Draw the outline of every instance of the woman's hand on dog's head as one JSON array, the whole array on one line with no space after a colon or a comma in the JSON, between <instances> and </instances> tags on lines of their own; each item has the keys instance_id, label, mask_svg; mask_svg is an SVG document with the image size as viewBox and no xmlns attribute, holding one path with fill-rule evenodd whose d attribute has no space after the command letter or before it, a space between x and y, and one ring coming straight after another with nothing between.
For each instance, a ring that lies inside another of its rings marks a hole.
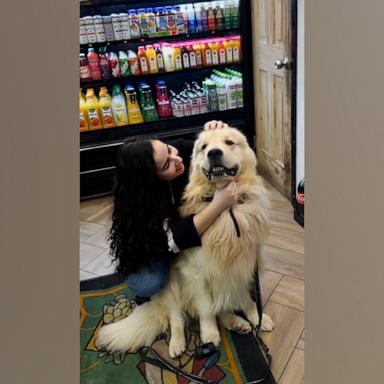
<instances>
[{"instance_id":1,"label":"woman's hand on dog's head","mask_svg":"<svg viewBox=\"0 0 384 384\"><path fill-rule=\"evenodd\" d=\"M209 121L204 124L204 131L208 131L217 129L228 128L229 126L228 124L221 121L213 120Z\"/></svg>"}]
</instances>

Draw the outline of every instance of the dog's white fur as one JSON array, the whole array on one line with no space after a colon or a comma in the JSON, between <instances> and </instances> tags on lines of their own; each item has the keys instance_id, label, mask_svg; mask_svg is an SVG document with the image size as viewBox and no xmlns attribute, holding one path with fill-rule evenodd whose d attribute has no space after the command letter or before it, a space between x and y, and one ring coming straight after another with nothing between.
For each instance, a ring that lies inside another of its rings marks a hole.
<instances>
[{"instance_id":1,"label":"dog's white fur","mask_svg":"<svg viewBox=\"0 0 384 384\"><path fill-rule=\"evenodd\" d=\"M229 210L225 210L205 232L202 237L202 247L191 248L181 253L172 267L170 282L160 293L153 296L150 301L138 306L127 318L102 327L97 338L97 346L113 351L136 351L140 346L150 345L159 334L170 327L171 335L169 350L171 358L180 355L185 349L184 327L185 323L185 313L199 319L201 339L203 343L212 342L217 346L221 340L216 320L217 317L224 327L242 333L251 332L251 325L255 327L260 322L256 306L250 295L250 291L255 267L260 260L260 251L268 233L268 212L269 208L268 193L256 171L256 156L248 145L245 136L233 127L201 132L194 146L191 164L190 179L184 194L184 203L181 209L182 215L197 213L204 209L209 203L203 201L203 197L226 185L230 179L236 179L239 189L239 195L244 197L244 203L233 206L233 212L240 229L240 237L238 237ZM212 165L207 154L212 149L219 149L223 152L222 163L226 168L239 167L236 176L225 176L208 180L202 169L209 170ZM261 328L266 331L272 330L274 324L268 315L263 314ZM249 322L234 314L234 310L242 310Z\"/></svg>"}]
</instances>

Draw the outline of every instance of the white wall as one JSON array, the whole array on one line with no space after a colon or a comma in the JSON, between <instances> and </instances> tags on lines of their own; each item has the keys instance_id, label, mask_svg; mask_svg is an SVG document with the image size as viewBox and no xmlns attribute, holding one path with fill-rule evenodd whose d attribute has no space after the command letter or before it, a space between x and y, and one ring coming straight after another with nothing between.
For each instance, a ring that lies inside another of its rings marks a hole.
<instances>
[{"instance_id":1,"label":"white wall","mask_svg":"<svg viewBox=\"0 0 384 384\"><path fill-rule=\"evenodd\" d=\"M305 160L304 136L305 132L304 121L304 115L305 111L304 106L304 0L298 0L297 5L298 5L297 24L298 31L297 32L297 97L296 120L297 129L296 132L296 185L304 176L304 166Z\"/></svg>"}]
</instances>

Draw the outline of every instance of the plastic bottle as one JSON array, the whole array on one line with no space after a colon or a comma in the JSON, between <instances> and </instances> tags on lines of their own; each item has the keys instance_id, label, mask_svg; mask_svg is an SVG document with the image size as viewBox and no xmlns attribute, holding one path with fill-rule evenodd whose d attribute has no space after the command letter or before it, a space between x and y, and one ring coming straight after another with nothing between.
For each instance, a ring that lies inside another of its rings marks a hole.
<instances>
[{"instance_id":1,"label":"plastic bottle","mask_svg":"<svg viewBox=\"0 0 384 384\"><path fill-rule=\"evenodd\" d=\"M138 47L138 52L137 56L138 56L140 70L141 74L148 74L149 72L148 63L146 53L143 45Z\"/></svg>"},{"instance_id":2,"label":"plastic bottle","mask_svg":"<svg viewBox=\"0 0 384 384\"><path fill-rule=\"evenodd\" d=\"M126 97L128 116L128 124L137 124L142 123L144 122L143 118L138 101L136 92L133 86L129 85L126 85L124 89L125 97Z\"/></svg>"},{"instance_id":3,"label":"plastic bottle","mask_svg":"<svg viewBox=\"0 0 384 384\"><path fill-rule=\"evenodd\" d=\"M227 91L227 108L230 109L236 109L237 107L237 85L235 80L230 77L231 76L226 75L226 79L225 83Z\"/></svg>"},{"instance_id":4,"label":"plastic bottle","mask_svg":"<svg viewBox=\"0 0 384 384\"><path fill-rule=\"evenodd\" d=\"M105 16L102 16L105 34L106 36L106 40L107 42L114 41L114 35L112 22L110 14Z\"/></svg>"},{"instance_id":5,"label":"plastic bottle","mask_svg":"<svg viewBox=\"0 0 384 384\"><path fill-rule=\"evenodd\" d=\"M80 79L84 80L88 80L92 78L90 69L88 61L85 55L86 54L81 53L79 54L80 64Z\"/></svg>"},{"instance_id":6,"label":"plastic bottle","mask_svg":"<svg viewBox=\"0 0 384 384\"><path fill-rule=\"evenodd\" d=\"M163 36L167 34L168 33L167 16L165 12L163 7L157 7L155 8L156 14L157 34L159 36Z\"/></svg>"},{"instance_id":7,"label":"plastic bottle","mask_svg":"<svg viewBox=\"0 0 384 384\"><path fill-rule=\"evenodd\" d=\"M89 124L87 116L87 110L85 98L82 92L82 90L81 88L79 93L80 99L79 114L80 126L80 132L87 131L89 130Z\"/></svg>"},{"instance_id":8,"label":"plastic bottle","mask_svg":"<svg viewBox=\"0 0 384 384\"><path fill-rule=\"evenodd\" d=\"M95 43L96 41L96 32L93 19L91 16L87 16L83 18L85 25L87 33L87 37L88 43Z\"/></svg>"},{"instance_id":9,"label":"plastic bottle","mask_svg":"<svg viewBox=\"0 0 384 384\"><path fill-rule=\"evenodd\" d=\"M239 0L236 0L231 2L231 27L234 28L239 28L240 26L239 7Z\"/></svg>"},{"instance_id":10,"label":"plastic bottle","mask_svg":"<svg viewBox=\"0 0 384 384\"><path fill-rule=\"evenodd\" d=\"M112 102L107 90L104 86L100 89L99 96L99 104L101 116L101 119L103 128L110 128L115 126L115 125L112 112Z\"/></svg>"},{"instance_id":11,"label":"plastic bottle","mask_svg":"<svg viewBox=\"0 0 384 384\"><path fill-rule=\"evenodd\" d=\"M214 31L216 28L216 22L214 9L210 6L208 9L207 14L207 18L208 30L210 31Z\"/></svg>"},{"instance_id":12,"label":"plastic bottle","mask_svg":"<svg viewBox=\"0 0 384 384\"><path fill-rule=\"evenodd\" d=\"M202 54L201 48L199 43L197 42L199 41L193 41L193 49L195 53L196 59L196 63L197 67L199 67L203 65Z\"/></svg>"},{"instance_id":13,"label":"plastic bottle","mask_svg":"<svg viewBox=\"0 0 384 384\"><path fill-rule=\"evenodd\" d=\"M96 36L96 41L101 43L106 41L106 37L104 29L103 21L102 16L98 15L94 15L93 18L95 28Z\"/></svg>"},{"instance_id":14,"label":"plastic bottle","mask_svg":"<svg viewBox=\"0 0 384 384\"><path fill-rule=\"evenodd\" d=\"M218 65L219 63L219 57L218 46L215 40L212 40L208 45L211 51L212 65Z\"/></svg>"},{"instance_id":15,"label":"plastic bottle","mask_svg":"<svg viewBox=\"0 0 384 384\"><path fill-rule=\"evenodd\" d=\"M114 40L119 41L119 40L123 40L122 27L121 28L120 18L118 14L113 13L112 15L111 13L111 18L114 36Z\"/></svg>"},{"instance_id":16,"label":"plastic bottle","mask_svg":"<svg viewBox=\"0 0 384 384\"><path fill-rule=\"evenodd\" d=\"M226 40L224 41L224 45L226 52L226 62L229 64L233 62L233 57L232 42L228 40Z\"/></svg>"},{"instance_id":17,"label":"plastic bottle","mask_svg":"<svg viewBox=\"0 0 384 384\"><path fill-rule=\"evenodd\" d=\"M218 111L219 107L218 106L218 100L216 88L216 84L210 79L205 79L207 80L203 81L203 85L205 89L208 96L208 100L209 106L211 112Z\"/></svg>"},{"instance_id":18,"label":"plastic bottle","mask_svg":"<svg viewBox=\"0 0 384 384\"><path fill-rule=\"evenodd\" d=\"M182 63L182 59L181 50L178 44L173 44L174 58L175 62L174 67L175 65L175 70L179 70L183 69Z\"/></svg>"},{"instance_id":19,"label":"plastic bottle","mask_svg":"<svg viewBox=\"0 0 384 384\"><path fill-rule=\"evenodd\" d=\"M136 10L132 9L130 10L128 10L129 17L129 21L131 33L131 37L132 39L136 39L141 37L140 28L139 19L136 13Z\"/></svg>"},{"instance_id":20,"label":"plastic bottle","mask_svg":"<svg viewBox=\"0 0 384 384\"><path fill-rule=\"evenodd\" d=\"M165 67L163 55L159 44L154 44L153 46L155 50L157 63L158 70L159 72L163 72L165 71Z\"/></svg>"},{"instance_id":21,"label":"plastic bottle","mask_svg":"<svg viewBox=\"0 0 384 384\"><path fill-rule=\"evenodd\" d=\"M115 85L113 89L112 96L112 107L113 117L116 125L119 126L124 126L128 124L128 120L126 102L123 94L120 89L119 85Z\"/></svg>"},{"instance_id":22,"label":"plastic bottle","mask_svg":"<svg viewBox=\"0 0 384 384\"><path fill-rule=\"evenodd\" d=\"M229 2L225 2L223 11L224 21L224 29L229 30L227 29L231 29L231 6Z\"/></svg>"},{"instance_id":23,"label":"plastic bottle","mask_svg":"<svg viewBox=\"0 0 384 384\"><path fill-rule=\"evenodd\" d=\"M129 15L126 13L119 13L119 19L120 21L122 34L123 40L126 40L131 39L131 34L129 20Z\"/></svg>"},{"instance_id":24,"label":"plastic bottle","mask_svg":"<svg viewBox=\"0 0 384 384\"><path fill-rule=\"evenodd\" d=\"M232 40L232 46L233 58L233 62L238 62L240 61L241 53L241 49L240 36L236 35L238 36L233 37Z\"/></svg>"},{"instance_id":25,"label":"plastic bottle","mask_svg":"<svg viewBox=\"0 0 384 384\"><path fill-rule=\"evenodd\" d=\"M107 47L100 47L98 51L99 51L98 58L99 56L99 63L100 67L101 75L103 79L109 79L111 76L111 74L109 62L106 51L107 49Z\"/></svg>"},{"instance_id":26,"label":"plastic bottle","mask_svg":"<svg viewBox=\"0 0 384 384\"><path fill-rule=\"evenodd\" d=\"M128 60L130 68L131 74L135 76L140 75L139 63L137 55L133 50L128 50Z\"/></svg>"},{"instance_id":27,"label":"plastic bottle","mask_svg":"<svg viewBox=\"0 0 384 384\"><path fill-rule=\"evenodd\" d=\"M88 43L87 30L86 20L83 19L85 18L80 18L79 21L79 33L80 43L81 45L86 44Z\"/></svg>"},{"instance_id":28,"label":"plastic bottle","mask_svg":"<svg viewBox=\"0 0 384 384\"><path fill-rule=\"evenodd\" d=\"M165 68L165 69L167 72L171 72L175 70L175 66L174 49L170 44L166 43L162 45L162 50Z\"/></svg>"},{"instance_id":29,"label":"plastic bottle","mask_svg":"<svg viewBox=\"0 0 384 384\"><path fill-rule=\"evenodd\" d=\"M156 96L158 115L161 117L167 117L172 115L172 110L169 99L167 89L166 83L162 81L158 81L155 85L156 89Z\"/></svg>"},{"instance_id":30,"label":"plastic bottle","mask_svg":"<svg viewBox=\"0 0 384 384\"><path fill-rule=\"evenodd\" d=\"M166 6L165 9L165 11L167 19L167 28L169 35L173 35L172 36L176 35L176 15L174 7L170 6Z\"/></svg>"},{"instance_id":31,"label":"plastic bottle","mask_svg":"<svg viewBox=\"0 0 384 384\"><path fill-rule=\"evenodd\" d=\"M223 8L221 3L217 3L216 5L215 12L216 26L216 30L220 31L224 29L224 17Z\"/></svg>"},{"instance_id":32,"label":"plastic bottle","mask_svg":"<svg viewBox=\"0 0 384 384\"><path fill-rule=\"evenodd\" d=\"M189 4L185 5L187 6L188 24L188 32L191 33L195 33L196 31L196 23L195 10L193 4Z\"/></svg>"},{"instance_id":33,"label":"plastic bottle","mask_svg":"<svg viewBox=\"0 0 384 384\"><path fill-rule=\"evenodd\" d=\"M97 98L94 93L94 89L93 88L89 88L87 89L86 98L86 104L85 102L86 114L88 119L89 125L89 129L92 130L101 129L102 127Z\"/></svg>"},{"instance_id":34,"label":"plastic bottle","mask_svg":"<svg viewBox=\"0 0 384 384\"><path fill-rule=\"evenodd\" d=\"M211 50L208 45L209 44L204 43L200 44L202 55L203 66L208 66L212 65L212 57Z\"/></svg>"},{"instance_id":35,"label":"plastic bottle","mask_svg":"<svg viewBox=\"0 0 384 384\"><path fill-rule=\"evenodd\" d=\"M152 73L158 73L158 69L156 53L152 45L147 45L145 46L146 52L146 56L148 64L149 72Z\"/></svg>"},{"instance_id":36,"label":"plastic bottle","mask_svg":"<svg viewBox=\"0 0 384 384\"><path fill-rule=\"evenodd\" d=\"M187 48L185 44L183 44L181 50L182 60L183 68L185 69L190 68L189 50Z\"/></svg>"},{"instance_id":37,"label":"plastic bottle","mask_svg":"<svg viewBox=\"0 0 384 384\"><path fill-rule=\"evenodd\" d=\"M208 97L205 91L204 90L200 90L197 94L198 94L199 106L199 111L201 114L206 113L210 112L209 111Z\"/></svg>"},{"instance_id":38,"label":"plastic bottle","mask_svg":"<svg viewBox=\"0 0 384 384\"><path fill-rule=\"evenodd\" d=\"M119 62L118 55L114 52L110 52L108 56L110 68L111 68L112 77L116 78L121 77L120 65Z\"/></svg>"},{"instance_id":39,"label":"plastic bottle","mask_svg":"<svg viewBox=\"0 0 384 384\"><path fill-rule=\"evenodd\" d=\"M93 48L88 48L87 60L88 60L90 70L92 79L95 80L100 80L101 78L101 73L100 69L99 60L97 53L95 52Z\"/></svg>"},{"instance_id":40,"label":"plastic bottle","mask_svg":"<svg viewBox=\"0 0 384 384\"><path fill-rule=\"evenodd\" d=\"M148 25L146 13L144 8L141 8L137 10L137 15L139 23L140 33L142 37L148 37Z\"/></svg>"},{"instance_id":41,"label":"plastic bottle","mask_svg":"<svg viewBox=\"0 0 384 384\"><path fill-rule=\"evenodd\" d=\"M175 17L176 35L185 34L185 30L184 23L183 14L182 14L180 5L176 5L178 6L174 6Z\"/></svg>"},{"instance_id":42,"label":"plastic bottle","mask_svg":"<svg viewBox=\"0 0 384 384\"><path fill-rule=\"evenodd\" d=\"M196 54L193 48L189 45L187 45L186 48L188 52L189 56L189 63L191 68L193 68L197 67L196 56Z\"/></svg>"},{"instance_id":43,"label":"plastic bottle","mask_svg":"<svg viewBox=\"0 0 384 384\"><path fill-rule=\"evenodd\" d=\"M202 30L204 32L208 31L208 11L204 3L202 3L200 7L201 20Z\"/></svg>"},{"instance_id":44,"label":"plastic bottle","mask_svg":"<svg viewBox=\"0 0 384 384\"><path fill-rule=\"evenodd\" d=\"M158 116L154 102L152 96L151 90L149 86L150 85L148 85L144 83L140 83L139 86L139 100L142 112L143 118L145 122L155 121L158 120Z\"/></svg>"},{"instance_id":45,"label":"plastic bottle","mask_svg":"<svg viewBox=\"0 0 384 384\"><path fill-rule=\"evenodd\" d=\"M227 110L227 95L226 91L225 86L223 83L219 82L216 83L217 89L218 103L219 111Z\"/></svg>"},{"instance_id":46,"label":"plastic bottle","mask_svg":"<svg viewBox=\"0 0 384 384\"><path fill-rule=\"evenodd\" d=\"M119 60L120 70L123 77L126 77L131 75L130 67L129 64L128 59L128 55L123 51L119 51Z\"/></svg>"},{"instance_id":47,"label":"plastic bottle","mask_svg":"<svg viewBox=\"0 0 384 384\"><path fill-rule=\"evenodd\" d=\"M223 41L222 39L221 39L217 41L217 45L219 60L219 64L226 64L226 53Z\"/></svg>"},{"instance_id":48,"label":"plastic bottle","mask_svg":"<svg viewBox=\"0 0 384 384\"><path fill-rule=\"evenodd\" d=\"M146 11L147 24L148 32L148 36L151 37L155 36L156 34L157 29L156 24L156 17L152 7L148 7L150 8L146 8L145 13Z\"/></svg>"},{"instance_id":49,"label":"plastic bottle","mask_svg":"<svg viewBox=\"0 0 384 384\"><path fill-rule=\"evenodd\" d=\"M181 11L183 19L184 25L184 27L185 33L189 33L189 28L188 11L188 7L185 5L181 5Z\"/></svg>"},{"instance_id":50,"label":"plastic bottle","mask_svg":"<svg viewBox=\"0 0 384 384\"><path fill-rule=\"evenodd\" d=\"M201 10L201 3L195 3L194 6L196 22L196 32L200 32L202 31L202 27Z\"/></svg>"}]
</instances>

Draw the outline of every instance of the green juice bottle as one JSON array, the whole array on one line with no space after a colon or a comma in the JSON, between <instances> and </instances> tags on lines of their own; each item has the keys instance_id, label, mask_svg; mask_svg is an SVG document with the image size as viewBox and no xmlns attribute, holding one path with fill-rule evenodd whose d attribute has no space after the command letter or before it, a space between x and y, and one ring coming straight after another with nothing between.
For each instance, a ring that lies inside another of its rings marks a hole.
<instances>
[{"instance_id":1,"label":"green juice bottle","mask_svg":"<svg viewBox=\"0 0 384 384\"><path fill-rule=\"evenodd\" d=\"M139 86L139 100L141 107L143 118L145 122L149 122L158 120L158 116L154 102L152 96L151 89L149 85L145 83L140 83Z\"/></svg>"}]
</instances>

